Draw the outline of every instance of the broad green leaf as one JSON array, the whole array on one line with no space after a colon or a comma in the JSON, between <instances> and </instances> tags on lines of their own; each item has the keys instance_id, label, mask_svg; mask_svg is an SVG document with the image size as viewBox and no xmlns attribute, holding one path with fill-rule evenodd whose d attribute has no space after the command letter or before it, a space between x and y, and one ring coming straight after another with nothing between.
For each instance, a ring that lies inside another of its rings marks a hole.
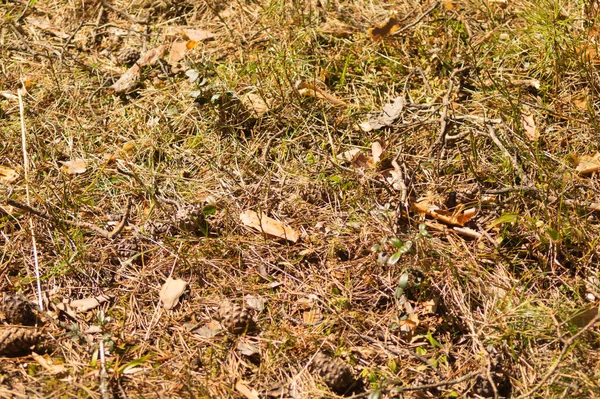
<instances>
[{"instance_id":1,"label":"broad green leaf","mask_svg":"<svg viewBox=\"0 0 600 399\"><path fill-rule=\"evenodd\" d=\"M490 228L500 224L517 222L519 215L515 213L505 213L498 218L489 223L488 228Z\"/></svg>"}]
</instances>

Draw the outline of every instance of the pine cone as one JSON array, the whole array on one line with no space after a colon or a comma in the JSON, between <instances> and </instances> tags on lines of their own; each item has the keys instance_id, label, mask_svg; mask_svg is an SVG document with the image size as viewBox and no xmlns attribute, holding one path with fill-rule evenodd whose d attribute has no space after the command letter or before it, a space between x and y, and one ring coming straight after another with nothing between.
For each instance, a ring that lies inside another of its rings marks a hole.
<instances>
[{"instance_id":1,"label":"pine cone","mask_svg":"<svg viewBox=\"0 0 600 399\"><path fill-rule=\"evenodd\" d=\"M125 49L121 51L117 57L117 62L121 65L131 66L131 65L135 64L140 57L140 52L137 50L133 48L125 48Z\"/></svg>"},{"instance_id":2,"label":"pine cone","mask_svg":"<svg viewBox=\"0 0 600 399\"><path fill-rule=\"evenodd\" d=\"M176 223L178 228L183 231L190 232L195 234L202 233L206 232L207 228L208 227L202 212L202 208L197 206L186 206L178 209L175 216Z\"/></svg>"},{"instance_id":3,"label":"pine cone","mask_svg":"<svg viewBox=\"0 0 600 399\"><path fill-rule=\"evenodd\" d=\"M239 305L227 303L219 309L219 316L221 325L233 334L240 334L251 331L256 327L251 315L247 309L242 309Z\"/></svg>"},{"instance_id":4,"label":"pine cone","mask_svg":"<svg viewBox=\"0 0 600 399\"><path fill-rule=\"evenodd\" d=\"M0 356L12 356L27 352L32 345L36 344L40 336L40 332L37 328L21 326L0 326Z\"/></svg>"},{"instance_id":5,"label":"pine cone","mask_svg":"<svg viewBox=\"0 0 600 399\"><path fill-rule=\"evenodd\" d=\"M348 389L355 381L351 369L347 364L340 360L331 358L319 352L314 359L311 367L314 373L319 376L322 380L329 388L338 393L345 393Z\"/></svg>"},{"instance_id":6,"label":"pine cone","mask_svg":"<svg viewBox=\"0 0 600 399\"><path fill-rule=\"evenodd\" d=\"M141 262L141 256L135 256L140 254L140 247L138 241L134 239L124 239L117 245L116 252L117 256L123 260L127 260L133 258L133 262Z\"/></svg>"},{"instance_id":7,"label":"pine cone","mask_svg":"<svg viewBox=\"0 0 600 399\"><path fill-rule=\"evenodd\" d=\"M10 294L5 293L0 303L0 322L7 324L35 325L37 318L25 299L18 295Z\"/></svg>"},{"instance_id":8,"label":"pine cone","mask_svg":"<svg viewBox=\"0 0 600 399\"><path fill-rule=\"evenodd\" d=\"M158 221L153 222L147 222L144 227L145 231L152 237L157 237L161 235L166 235L171 233L172 227L169 223Z\"/></svg>"}]
</instances>

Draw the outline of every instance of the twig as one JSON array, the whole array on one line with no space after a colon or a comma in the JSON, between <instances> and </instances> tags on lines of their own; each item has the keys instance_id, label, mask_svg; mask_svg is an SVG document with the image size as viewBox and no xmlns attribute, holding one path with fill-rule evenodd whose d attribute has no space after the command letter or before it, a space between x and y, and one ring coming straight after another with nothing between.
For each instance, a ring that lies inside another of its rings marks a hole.
<instances>
[{"instance_id":1,"label":"twig","mask_svg":"<svg viewBox=\"0 0 600 399\"><path fill-rule=\"evenodd\" d=\"M23 87L17 90L19 106L21 131L22 150L23 158L24 177L25 183L27 204L30 205L29 174L29 164L27 150L27 144L25 123L24 114L24 105L22 96L26 91L24 84ZM29 225L31 234L33 255L34 259L34 266L37 290L38 304L40 310L43 310L43 304L42 297L38 255L34 227L33 220L30 216L29 221Z\"/></svg>"},{"instance_id":2,"label":"twig","mask_svg":"<svg viewBox=\"0 0 600 399\"><path fill-rule=\"evenodd\" d=\"M91 223L64 219L60 219L43 211L38 210L28 205L11 199L7 199L8 204L32 214L43 219L56 223L64 223L72 226L89 229L95 232L101 236L108 239L114 239L124 228L129 218L132 204L131 198L129 196L125 212L119 224L110 232Z\"/></svg>"},{"instance_id":3,"label":"twig","mask_svg":"<svg viewBox=\"0 0 600 399\"><path fill-rule=\"evenodd\" d=\"M148 20L141 20L131 16L128 13L110 5L106 0L101 0L102 5L107 9L108 9L120 15L134 23L136 23L144 25L148 24Z\"/></svg>"},{"instance_id":4,"label":"twig","mask_svg":"<svg viewBox=\"0 0 600 399\"><path fill-rule=\"evenodd\" d=\"M576 334L567 340L561 352L550 368L538 383L532 389L525 393L517 397L516 399L522 399L530 397L536 392L543 386L545 385L547 380L554 374L563 358L566 354L569 349L575 342L580 336L592 328L600 319L600 312L584 327Z\"/></svg>"},{"instance_id":5,"label":"twig","mask_svg":"<svg viewBox=\"0 0 600 399\"><path fill-rule=\"evenodd\" d=\"M522 182L526 185L530 185L529 178L525 174L521 167L518 163L516 159L504 146L497 136L494 128L491 124L487 124L489 136L499 149L508 157L511 164L515 170L516 170L520 177Z\"/></svg>"},{"instance_id":6,"label":"twig","mask_svg":"<svg viewBox=\"0 0 600 399\"><path fill-rule=\"evenodd\" d=\"M439 6L440 2L436 1L435 1L432 6L428 9L415 20L411 23L405 26L399 30L393 33L392 35L397 35L409 29L414 26L420 22L428 15L432 12Z\"/></svg>"}]
</instances>

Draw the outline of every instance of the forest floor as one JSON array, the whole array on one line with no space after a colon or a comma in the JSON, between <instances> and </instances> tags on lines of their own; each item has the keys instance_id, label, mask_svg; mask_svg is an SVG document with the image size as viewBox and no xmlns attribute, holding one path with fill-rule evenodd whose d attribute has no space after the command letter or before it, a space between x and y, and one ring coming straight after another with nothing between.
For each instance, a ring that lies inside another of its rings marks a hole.
<instances>
[{"instance_id":1,"label":"forest floor","mask_svg":"<svg viewBox=\"0 0 600 399\"><path fill-rule=\"evenodd\" d=\"M600 397L600 179L600 104L599 7L595 1L554 0L408 1L266 0L205 1L163 0L33 1L11 0L0 3L0 323L0 398L371 398L539 398Z\"/></svg>"}]
</instances>

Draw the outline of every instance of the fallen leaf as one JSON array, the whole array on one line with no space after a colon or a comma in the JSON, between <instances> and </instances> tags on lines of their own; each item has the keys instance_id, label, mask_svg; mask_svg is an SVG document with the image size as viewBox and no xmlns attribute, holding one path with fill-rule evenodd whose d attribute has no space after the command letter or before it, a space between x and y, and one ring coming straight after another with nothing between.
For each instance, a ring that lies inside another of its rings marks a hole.
<instances>
[{"instance_id":1,"label":"fallen leaf","mask_svg":"<svg viewBox=\"0 0 600 399\"><path fill-rule=\"evenodd\" d=\"M269 111L269 106L265 100L259 95L254 93L246 93L240 97L240 100L245 107L254 114L257 118L261 117Z\"/></svg>"},{"instance_id":2,"label":"fallen leaf","mask_svg":"<svg viewBox=\"0 0 600 399\"><path fill-rule=\"evenodd\" d=\"M213 33L208 31L195 29L182 29L182 34L185 39L188 39L192 41L198 42L215 38L216 34Z\"/></svg>"},{"instance_id":3,"label":"fallen leaf","mask_svg":"<svg viewBox=\"0 0 600 399\"><path fill-rule=\"evenodd\" d=\"M283 223L267 216L261 215L260 216L254 211L248 210L240 214L240 218L243 224L266 234L285 239L292 242L296 242L299 238L299 234L294 230Z\"/></svg>"},{"instance_id":4,"label":"fallen leaf","mask_svg":"<svg viewBox=\"0 0 600 399\"><path fill-rule=\"evenodd\" d=\"M164 44L148 51L138 59L138 61L130 68L112 85L108 87L118 93L130 91L132 89L137 85L140 75L141 67L146 66L150 66L154 64L165 55L168 47Z\"/></svg>"},{"instance_id":5,"label":"fallen leaf","mask_svg":"<svg viewBox=\"0 0 600 399\"><path fill-rule=\"evenodd\" d=\"M383 154L383 147L380 141L377 140L372 143L371 154L372 152L372 158L371 160L373 164L375 164L379 163L381 159L381 155Z\"/></svg>"},{"instance_id":6,"label":"fallen leaf","mask_svg":"<svg viewBox=\"0 0 600 399\"><path fill-rule=\"evenodd\" d=\"M245 296L245 300L247 304L250 308L255 310L258 312L262 312L264 309L266 303L265 299L259 296L249 295Z\"/></svg>"},{"instance_id":7,"label":"fallen leaf","mask_svg":"<svg viewBox=\"0 0 600 399\"><path fill-rule=\"evenodd\" d=\"M539 137L539 132L536 126L534 117L532 113L527 112L523 112L521 115L521 121L525 134L530 141L538 141Z\"/></svg>"},{"instance_id":8,"label":"fallen leaf","mask_svg":"<svg viewBox=\"0 0 600 399\"><path fill-rule=\"evenodd\" d=\"M587 326L599 313L599 308L597 304L596 305L592 305L579 311L573 316L568 320L573 324L581 328Z\"/></svg>"},{"instance_id":9,"label":"fallen leaf","mask_svg":"<svg viewBox=\"0 0 600 399\"><path fill-rule=\"evenodd\" d=\"M63 165L60 169L71 175L76 174L82 174L86 172L87 168L87 161L80 159L77 159L69 161L60 161Z\"/></svg>"},{"instance_id":10,"label":"fallen leaf","mask_svg":"<svg viewBox=\"0 0 600 399\"><path fill-rule=\"evenodd\" d=\"M587 174L595 172L600 170L600 152L596 152L595 154L591 155L585 155L576 157L576 171L580 174Z\"/></svg>"},{"instance_id":11,"label":"fallen leaf","mask_svg":"<svg viewBox=\"0 0 600 399\"><path fill-rule=\"evenodd\" d=\"M26 21L30 24L41 29L51 33L58 37L62 39L69 39L70 35L60 30L56 27L47 21L40 20L31 16L26 18Z\"/></svg>"},{"instance_id":12,"label":"fallen leaf","mask_svg":"<svg viewBox=\"0 0 600 399\"><path fill-rule=\"evenodd\" d=\"M4 182L5 183L11 183L15 181L18 177L18 176L17 172L13 169L5 166L0 165L0 181Z\"/></svg>"},{"instance_id":13,"label":"fallen leaf","mask_svg":"<svg viewBox=\"0 0 600 399\"><path fill-rule=\"evenodd\" d=\"M326 22L325 22L319 27L319 31L322 33L333 35L333 36L344 37L344 38L350 36L355 30L355 28L336 19L332 18L328 18Z\"/></svg>"},{"instance_id":14,"label":"fallen leaf","mask_svg":"<svg viewBox=\"0 0 600 399\"><path fill-rule=\"evenodd\" d=\"M1 96L8 100L17 100L18 98L18 96L14 94L9 91L0 91L0 96Z\"/></svg>"},{"instance_id":15,"label":"fallen leaf","mask_svg":"<svg viewBox=\"0 0 600 399\"><path fill-rule=\"evenodd\" d=\"M422 216L426 215L444 223L452 225L464 226L476 213L476 209L474 208L467 209L463 211L464 207L460 204L452 211L443 210L436 206L437 205L430 204L429 200L424 200L414 204L412 209Z\"/></svg>"},{"instance_id":16,"label":"fallen leaf","mask_svg":"<svg viewBox=\"0 0 600 399\"><path fill-rule=\"evenodd\" d=\"M306 325L313 325L319 322L323 318L320 310L317 306L312 308L302 313L303 320Z\"/></svg>"},{"instance_id":17,"label":"fallen leaf","mask_svg":"<svg viewBox=\"0 0 600 399\"><path fill-rule=\"evenodd\" d=\"M316 85L299 80L296 83L296 88L299 94L303 96L307 96L322 99L327 101L335 106L348 106L348 104L342 100L338 99L338 98L322 89L318 88Z\"/></svg>"},{"instance_id":18,"label":"fallen leaf","mask_svg":"<svg viewBox=\"0 0 600 399\"><path fill-rule=\"evenodd\" d=\"M405 102L404 97L396 97L392 102L388 103L383 106L382 112L372 114L369 119L359 124L359 126L363 131L367 132L380 129L380 128L392 125L401 115L404 108Z\"/></svg>"},{"instance_id":19,"label":"fallen leaf","mask_svg":"<svg viewBox=\"0 0 600 399\"><path fill-rule=\"evenodd\" d=\"M357 154L361 154L362 152L359 148L354 148L339 154L336 157L337 160L343 162L352 162L353 160L357 155Z\"/></svg>"},{"instance_id":20,"label":"fallen leaf","mask_svg":"<svg viewBox=\"0 0 600 399\"><path fill-rule=\"evenodd\" d=\"M78 312L85 312L89 310L93 309L97 307L102 303L109 301L111 297L104 295L99 296L86 298L73 301L69 303L69 306L74 309Z\"/></svg>"},{"instance_id":21,"label":"fallen leaf","mask_svg":"<svg viewBox=\"0 0 600 399\"><path fill-rule=\"evenodd\" d=\"M179 299L186 289L188 283L183 280L179 279L175 280L169 277L166 281L161 288L159 295L160 299L163 303L164 308L168 310L173 308L179 303Z\"/></svg>"},{"instance_id":22,"label":"fallen leaf","mask_svg":"<svg viewBox=\"0 0 600 399\"><path fill-rule=\"evenodd\" d=\"M258 392L254 389L250 389L243 380L238 380L235 385L236 390L243 395L248 399L259 399L259 397Z\"/></svg>"},{"instance_id":23,"label":"fallen leaf","mask_svg":"<svg viewBox=\"0 0 600 399\"><path fill-rule=\"evenodd\" d=\"M372 40L381 40L384 36L393 34L400 29L400 22L397 18L396 14L394 12L388 20L388 21L381 25L374 27L368 29L368 33Z\"/></svg>"},{"instance_id":24,"label":"fallen leaf","mask_svg":"<svg viewBox=\"0 0 600 399\"><path fill-rule=\"evenodd\" d=\"M255 355L259 353L259 348L255 345L250 343L238 342L236 349L243 355L250 357Z\"/></svg>"},{"instance_id":25,"label":"fallen leaf","mask_svg":"<svg viewBox=\"0 0 600 399\"><path fill-rule=\"evenodd\" d=\"M183 59L188 49L188 42L184 41L179 41L181 42L176 42L172 43L170 51L168 58L168 62L171 66L175 66L179 61Z\"/></svg>"},{"instance_id":26,"label":"fallen leaf","mask_svg":"<svg viewBox=\"0 0 600 399\"><path fill-rule=\"evenodd\" d=\"M215 323L214 322L210 322L194 330L192 332L202 338L208 339L219 334L221 330L219 326Z\"/></svg>"},{"instance_id":27,"label":"fallen leaf","mask_svg":"<svg viewBox=\"0 0 600 399\"><path fill-rule=\"evenodd\" d=\"M34 352L31 352L31 355L36 362L45 369L52 374L60 374L66 370L64 364L54 364L51 359L48 360L44 357Z\"/></svg>"}]
</instances>

